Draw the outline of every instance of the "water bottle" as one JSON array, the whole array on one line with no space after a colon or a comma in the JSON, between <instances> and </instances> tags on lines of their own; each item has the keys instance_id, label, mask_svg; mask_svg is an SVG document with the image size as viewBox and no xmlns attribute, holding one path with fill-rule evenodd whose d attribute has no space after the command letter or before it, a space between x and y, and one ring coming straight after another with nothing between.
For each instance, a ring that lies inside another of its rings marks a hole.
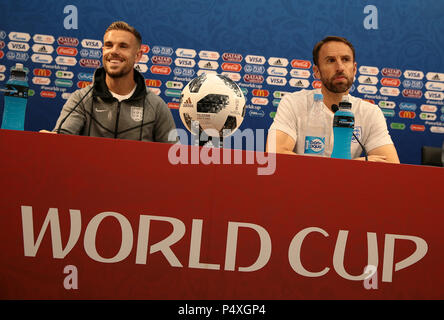
<instances>
[{"instance_id":1,"label":"water bottle","mask_svg":"<svg viewBox=\"0 0 444 320\"><path fill-rule=\"evenodd\" d=\"M325 152L326 139L327 135L327 123L325 114L323 108L323 95L319 93L314 93L314 101L312 107L308 111L307 127L305 131L306 134L304 142L304 154L312 156L323 156Z\"/></svg>"},{"instance_id":2,"label":"water bottle","mask_svg":"<svg viewBox=\"0 0 444 320\"><path fill-rule=\"evenodd\" d=\"M348 101L348 97L344 96L342 101L339 104L339 110L335 113L333 121L333 127L334 141L333 150L331 156L333 158L347 159L351 159L351 143L354 127L354 115L351 110L352 104Z\"/></svg>"},{"instance_id":3,"label":"water bottle","mask_svg":"<svg viewBox=\"0 0 444 320\"><path fill-rule=\"evenodd\" d=\"M1 129L24 130L25 115L28 96L28 91L29 87L27 81L27 77L28 69L23 67L23 64L18 63L13 67L11 68L10 77L6 84L6 89L0 90L4 92L4 107Z\"/></svg>"}]
</instances>

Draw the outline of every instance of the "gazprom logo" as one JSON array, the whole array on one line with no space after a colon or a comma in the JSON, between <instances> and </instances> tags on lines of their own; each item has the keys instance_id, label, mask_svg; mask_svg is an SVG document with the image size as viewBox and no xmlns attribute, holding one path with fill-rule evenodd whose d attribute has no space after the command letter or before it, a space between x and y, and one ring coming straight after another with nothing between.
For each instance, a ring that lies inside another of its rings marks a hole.
<instances>
[{"instance_id":1,"label":"gazprom logo","mask_svg":"<svg viewBox=\"0 0 444 320\"><path fill-rule=\"evenodd\" d=\"M177 57L186 58L194 58L196 55L197 54L195 50L194 49L190 49L178 48L175 52Z\"/></svg>"},{"instance_id":2,"label":"gazprom logo","mask_svg":"<svg viewBox=\"0 0 444 320\"><path fill-rule=\"evenodd\" d=\"M427 82L426 85L426 89L429 90L440 91L444 91L444 83L438 82Z\"/></svg>"},{"instance_id":3,"label":"gazprom logo","mask_svg":"<svg viewBox=\"0 0 444 320\"><path fill-rule=\"evenodd\" d=\"M21 41L28 42L31 38L30 34L26 33L16 32L10 32L9 35L8 34L10 40L15 41Z\"/></svg>"},{"instance_id":4,"label":"gazprom logo","mask_svg":"<svg viewBox=\"0 0 444 320\"><path fill-rule=\"evenodd\" d=\"M378 90L376 86L366 85L359 85L357 89L359 93L369 94L373 94L377 93Z\"/></svg>"},{"instance_id":5,"label":"gazprom logo","mask_svg":"<svg viewBox=\"0 0 444 320\"><path fill-rule=\"evenodd\" d=\"M275 76L281 76L285 77L287 75L288 71L286 68L276 67L270 67L267 69L267 73L270 75Z\"/></svg>"}]
</instances>

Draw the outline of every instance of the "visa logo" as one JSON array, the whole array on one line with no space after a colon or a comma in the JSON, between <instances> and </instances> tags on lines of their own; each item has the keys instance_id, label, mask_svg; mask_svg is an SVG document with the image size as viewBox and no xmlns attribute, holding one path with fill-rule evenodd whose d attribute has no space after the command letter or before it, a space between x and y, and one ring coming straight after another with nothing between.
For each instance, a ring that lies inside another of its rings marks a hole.
<instances>
[{"instance_id":1,"label":"visa logo","mask_svg":"<svg viewBox=\"0 0 444 320\"><path fill-rule=\"evenodd\" d=\"M191 68L195 66L195 60L191 59L182 58L179 58L175 59L175 64L178 66L188 67Z\"/></svg>"},{"instance_id":2,"label":"visa logo","mask_svg":"<svg viewBox=\"0 0 444 320\"><path fill-rule=\"evenodd\" d=\"M21 51L28 51L29 49L29 45L25 43L11 42L9 44L8 42L8 47L10 50Z\"/></svg>"},{"instance_id":3,"label":"visa logo","mask_svg":"<svg viewBox=\"0 0 444 320\"><path fill-rule=\"evenodd\" d=\"M419 71L406 70L404 73L404 77L408 79L412 79L421 80L424 76L423 72Z\"/></svg>"},{"instance_id":4,"label":"visa logo","mask_svg":"<svg viewBox=\"0 0 444 320\"><path fill-rule=\"evenodd\" d=\"M287 81L285 78L269 76L268 78L267 76L267 83L273 85L277 85L282 86L286 85Z\"/></svg>"},{"instance_id":5,"label":"visa logo","mask_svg":"<svg viewBox=\"0 0 444 320\"><path fill-rule=\"evenodd\" d=\"M84 48L98 49L102 48L102 42L100 40L84 39L83 39L81 43Z\"/></svg>"},{"instance_id":6,"label":"visa logo","mask_svg":"<svg viewBox=\"0 0 444 320\"><path fill-rule=\"evenodd\" d=\"M245 58L248 63L257 64L264 64L265 62L265 57L261 56L259 56L247 55L246 58Z\"/></svg>"},{"instance_id":7,"label":"visa logo","mask_svg":"<svg viewBox=\"0 0 444 320\"><path fill-rule=\"evenodd\" d=\"M181 60L179 61L179 65L186 66L193 66L192 62L191 61Z\"/></svg>"}]
</instances>

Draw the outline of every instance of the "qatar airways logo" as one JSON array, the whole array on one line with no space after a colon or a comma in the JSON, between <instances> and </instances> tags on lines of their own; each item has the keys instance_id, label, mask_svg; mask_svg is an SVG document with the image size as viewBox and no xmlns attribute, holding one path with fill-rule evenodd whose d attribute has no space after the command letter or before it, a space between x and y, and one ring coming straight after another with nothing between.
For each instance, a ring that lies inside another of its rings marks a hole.
<instances>
[{"instance_id":1,"label":"qatar airways logo","mask_svg":"<svg viewBox=\"0 0 444 320\"><path fill-rule=\"evenodd\" d=\"M172 58L168 56L152 56L151 61L153 64L166 65L171 65L172 63Z\"/></svg>"},{"instance_id":2,"label":"qatar airways logo","mask_svg":"<svg viewBox=\"0 0 444 320\"><path fill-rule=\"evenodd\" d=\"M21 220L23 236L24 257L36 257L45 234L50 233L53 259L65 259L75 247L83 246L83 253L95 262L110 264L119 263L131 256L135 265L145 265L151 262L147 256L158 252L163 255L170 267L183 268L185 261L181 261L175 252L175 243L187 247L189 252L186 267L195 269L235 271L240 272L256 272L264 268L272 257L272 238L265 227L252 222L230 221L223 227L226 231L224 235L226 241L224 261L202 261L201 252L201 243L206 240L203 236L203 228L207 227L204 219L196 219L186 222L174 217L143 214L139 215L137 231L133 231L133 226L124 214L111 211L101 212L94 216L86 223L80 210L69 208L70 234L63 234L60 227L59 210L55 208L49 208L40 231L34 230L33 207L22 205L21 210ZM367 244L367 265L374 266L372 274L365 271L359 275L351 275L346 270L345 259L349 230L333 230L338 233L335 238L329 232L319 227L313 226L298 230L294 230L288 241L287 248L288 266L298 275L309 278L322 277L331 271L329 265L320 270L308 270L306 262L301 254L301 248L314 236L322 236L327 246L333 248L332 258L325 258L324 262L327 266L329 261L338 276L351 281L363 281L378 270L380 254L382 263L382 282L393 282L393 273L408 268L419 262L427 253L429 244L423 239L413 235L386 234L382 237L373 232L366 232ZM121 232L115 236L121 241L119 247L115 249L116 254L111 257L103 257L96 246L96 239L102 230L104 221L119 225ZM256 257L250 265L239 265L236 254L240 237L238 233L247 230L259 240L259 246L256 252L249 252ZM172 228L172 232L158 242L150 243L150 231L160 224L167 225ZM400 261L395 262L396 246L402 241L414 245L415 249L409 256ZM382 238L384 245L377 241ZM82 235L84 241L78 241ZM378 251L383 247L383 253Z\"/></svg>"},{"instance_id":3,"label":"qatar airways logo","mask_svg":"<svg viewBox=\"0 0 444 320\"><path fill-rule=\"evenodd\" d=\"M222 54L222 58L224 61L235 62L241 62L243 60L243 56L241 54L233 53L224 53Z\"/></svg>"}]
</instances>

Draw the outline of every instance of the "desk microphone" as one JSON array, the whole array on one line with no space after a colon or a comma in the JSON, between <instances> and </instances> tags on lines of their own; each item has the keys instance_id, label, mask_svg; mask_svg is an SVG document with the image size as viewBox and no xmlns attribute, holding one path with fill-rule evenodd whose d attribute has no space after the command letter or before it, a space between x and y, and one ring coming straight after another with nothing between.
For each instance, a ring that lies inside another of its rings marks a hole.
<instances>
[{"instance_id":1,"label":"desk microphone","mask_svg":"<svg viewBox=\"0 0 444 320\"><path fill-rule=\"evenodd\" d=\"M368 157L367 152L365 148L358 138L357 137L354 132L352 134L353 136L359 144L363 150L366 162L367 160L368 162ZM339 109L338 105L334 104L331 107L333 113L336 113ZM347 102L342 102L341 100L340 104L340 106L342 106L341 104L347 103ZM351 103L348 102L350 106L351 108Z\"/></svg>"},{"instance_id":2,"label":"desk microphone","mask_svg":"<svg viewBox=\"0 0 444 320\"><path fill-rule=\"evenodd\" d=\"M94 82L93 84L89 90L86 93L76 104L68 114L63 118L58 127L56 131L58 135L59 134L60 134L61 127L62 125L67 119L71 114L71 113L75 111L76 109L84 99L91 91L94 87Z\"/></svg>"}]
</instances>

